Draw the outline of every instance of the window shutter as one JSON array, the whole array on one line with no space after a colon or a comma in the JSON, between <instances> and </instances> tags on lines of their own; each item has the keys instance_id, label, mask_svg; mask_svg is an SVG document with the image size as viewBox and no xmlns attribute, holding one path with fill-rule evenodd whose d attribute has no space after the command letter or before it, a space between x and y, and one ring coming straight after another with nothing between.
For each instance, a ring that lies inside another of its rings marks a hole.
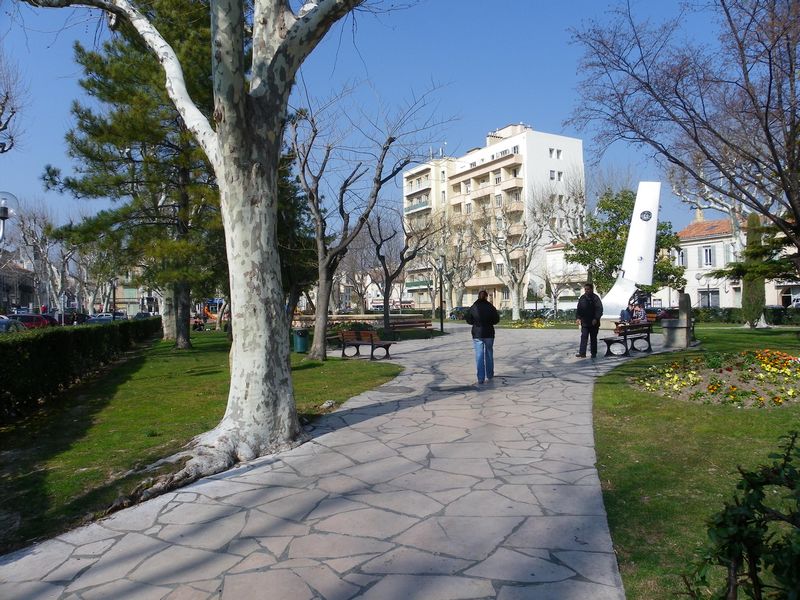
<instances>
[{"instance_id":1,"label":"window shutter","mask_svg":"<svg viewBox=\"0 0 800 600\"><path fill-rule=\"evenodd\" d=\"M716 255L716 247L717 246L713 245L710 247L711 253L711 264L712 268L717 266Z\"/></svg>"},{"instance_id":2,"label":"window shutter","mask_svg":"<svg viewBox=\"0 0 800 600\"><path fill-rule=\"evenodd\" d=\"M704 264L704 251L702 246L698 246L697 251L698 260L697 264L698 268L702 268Z\"/></svg>"}]
</instances>

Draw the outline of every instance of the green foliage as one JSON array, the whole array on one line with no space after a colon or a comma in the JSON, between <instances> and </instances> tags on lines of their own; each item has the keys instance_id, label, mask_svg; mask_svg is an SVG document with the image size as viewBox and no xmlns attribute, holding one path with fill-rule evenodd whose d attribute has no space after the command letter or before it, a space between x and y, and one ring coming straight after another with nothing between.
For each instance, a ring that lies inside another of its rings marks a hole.
<instances>
[{"instance_id":1,"label":"green foliage","mask_svg":"<svg viewBox=\"0 0 800 600\"><path fill-rule=\"evenodd\" d=\"M737 598L740 590L746 597L759 600L763 598L779 598L793 600L800 598L800 469L800 448L798 444L798 431L789 434L780 454L771 454L773 464L750 470L739 468L741 479L736 486L739 491L723 510L711 517L708 528L709 546L694 572L684 578L690 598ZM723 584L710 583L712 572L719 569L724 570Z\"/></svg>"},{"instance_id":2,"label":"green foliage","mask_svg":"<svg viewBox=\"0 0 800 600\"><path fill-rule=\"evenodd\" d=\"M750 327L755 327L763 311L765 300L765 279L759 269L765 256L761 241L760 220L756 214L750 214L747 223L747 242L745 251L744 270L742 284L742 304L743 316Z\"/></svg>"},{"instance_id":3,"label":"green foliage","mask_svg":"<svg viewBox=\"0 0 800 600\"><path fill-rule=\"evenodd\" d=\"M300 293L312 287L317 281L318 271L316 239L307 202L296 177L292 171L294 156L288 153L281 157L279 168L278 195L278 225L277 238L280 257L283 290L290 298L294 295L298 298Z\"/></svg>"},{"instance_id":4,"label":"green foliage","mask_svg":"<svg viewBox=\"0 0 800 600\"><path fill-rule=\"evenodd\" d=\"M775 448L776 433L796 429L800 418L800 404L785 405L777 410L745 411L734 406L696 403L633 390L629 382L653 365L665 365L682 358L702 357L704 352L721 354L763 348L781 348L798 355L800 351L795 331L786 329L757 329L710 327L699 326L695 329L702 349L642 357L620 365L596 381L593 398L597 461L605 506L627 598L631 600L671 600L685 596L685 587L680 576L696 558L696 551L705 546L707 522L710 513L725 499L736 484L735 464L750 469Z\"/></svg>"},{"instance_id":5,"label":"green foliage","mask_svg":"<svg viewBox=\"0 0 800 600\"><path fill-rule=\"evenodd\" d=\"M635 202L635 193L630 190L622 190L616 193L608 189L598 200L595 213L587 216L585 235L567 244L564 254L567 260L587 267L597 290L601 293L608 291L616 280L616 275L622 263ZM653 282L652 286L641 286L642 291L649 292L665 287L683 288L686 283L683 277L684 268L673 264L666 251L679 247L679 242L670 222L658 222L654 260Z\"/></svg>"},{"instance_id":6,"label":"green foliage","mask_svg":"<svg viewBox=\"0 0 800 600\"><path fill-rule=\"evenodd\" d=\"M160 317L140 320L121 321L95 326L45 328L18 335L3 336L0 340L0 363L3 367L0 371L0 421L10 421L38 406L43 401L53 396L141 341L151 338L160 331L161 325ZM41 368L42 372L33 372Z\"/></svg>"},{"instance_id":7,"label":"green foliage","mask_svg":"<svg viewBox=\"0 0 800 600\"><path fill-rule=\"evenodd\" d=\"M710 273L712 277L738 279L745 280L749 277L758 278L762 280L779 279L785 279L794 280L797 276L797 272L793 264L787 257L792 250L793 245L787 237L772 224L763 224L758 215L752 213L748 216L747 225L747 240L741 261L733 262L723 269L719 269Z\"/></svg>"},{"instance_id":8,"label":"green foliage","mask_svg":"<svg viewBox=\"0 0 800 600\"><path fill-rule=\"evenodd\" d=\"M135 32L126 25L98 51L90 51L78 44L75 48L76 61L84 68L81 84L93 101L91 105L74 104L72 109L77 125L66 135L70 156L78 162L77 176L63 178L59 170L48 165L44 178L47 185L83 198L112 198L125 204L62 230L59 235L80 246L83 254L98 254L96 270L131 271L137 283L162 290L198 288L208 294L227 283L225 244L213 169L168 96L163 83L163 69ZM157 0L148 5L149 16L180 57L189 92L203 113L210 115L214 107L211 83L211 41L207 2ZM108 273L97 273L98 279Z\"/></svg>"}]
</instances>

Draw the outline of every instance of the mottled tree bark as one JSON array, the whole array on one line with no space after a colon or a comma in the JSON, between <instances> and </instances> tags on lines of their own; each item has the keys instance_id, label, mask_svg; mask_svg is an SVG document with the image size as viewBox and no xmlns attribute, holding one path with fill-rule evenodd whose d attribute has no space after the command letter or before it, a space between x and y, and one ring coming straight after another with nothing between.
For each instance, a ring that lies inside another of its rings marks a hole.
<instances>
[{"instance_id":1,"label":"mottled tree bark","mask_svg":"<svg viewBox=\"0 0 800 600\"><path fill-rule=\"evenodd\" d=\"M165 293L161 310L163 337L163 339L168 341L177 339L175 313L175 309L174 292L172 288L168 288Z\"/></svg>"}]
</instances>

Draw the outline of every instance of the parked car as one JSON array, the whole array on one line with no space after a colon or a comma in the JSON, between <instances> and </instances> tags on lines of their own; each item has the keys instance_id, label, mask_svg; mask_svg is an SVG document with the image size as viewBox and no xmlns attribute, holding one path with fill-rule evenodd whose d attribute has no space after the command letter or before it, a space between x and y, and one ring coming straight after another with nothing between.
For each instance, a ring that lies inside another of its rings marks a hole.
<instances>
[{"instance_id":1,"label":"parked car","mask_svg":"<svg viewBox=\"0 0 800 600\"><path fill-rule=\"evenodd\" d=\"M17 320L4 318L0 320L0 334L7 333L11 333L27 331L23 324Z\"/></svg>"},{"instance_id":2,"label":"parked car","mask_svg":"<svg viewBox=\"0 0 800 600\"><path fill-rule=\"evenodd\" d=\"M98 313L100 314L93 315L84 321L84 325L90 325L110 323L115 320L110 313Z\"/></svg>"},{"instance_id":3,"label":"parked car","mask_svg":"<svg viewBox=\"0 0 800 600\"><path fill-rule=\"evenodd\" d=\"M48 322L49 326L60 326L61 324L59 320L53 316L49 314L43 314L42 317Z\"/></svg>"},{"instance_id":4,"label":"parked car","mask_svg":"<svg viewBox=\"0 0 800 600\"><path fill-rule=\"evenodd\" d=\"M18 321L25 327L29 329L44 328L49 327L50 324L44 316L37 314L14 314L12 315L8 315L10 320L11 319Z\"/></svg>"},{"instance_id":5,"label":"parked car","mask_svg":"<svg viewBox=\"0 0 800 600\"><path fill-rule=\"evenodd\" d=\"M140 320L150 318L156 316L152 313L148 312L139 312L134 315L133 320Z\"/></svg>"}]
</instances>

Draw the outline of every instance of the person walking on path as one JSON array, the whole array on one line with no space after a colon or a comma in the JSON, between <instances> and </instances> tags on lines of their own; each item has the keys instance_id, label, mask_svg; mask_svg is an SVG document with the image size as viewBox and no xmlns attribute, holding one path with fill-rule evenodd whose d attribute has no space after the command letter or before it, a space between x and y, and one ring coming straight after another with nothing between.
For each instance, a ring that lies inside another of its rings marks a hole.
<instances>
[{"instance_id":1,"label":"person walking on path","mask_svg":"<svg viewBox=\"0 0 800 600\"><path fill-rule=\"evenodd\" d=\"M472 325L472 335L476 362L478 383L482 384L487 380L492 380L494 376L493 345L495 336L494 325L499 322L499 315L496 309L488 300L488 294L484 289L478 292L478 298L465 315L466 322Z\"/></svg>"},{"instance_id":2,"label":"person walking on path","mask_svg":"<svg viewBox=\"0 0 800 600\"><path fill-rule=\"evenodd\" d=\"M575 357L586 358L587 341L590 341L590 350L592 359L597 356L597 338L601 319L603 312L603 307L600 297L594 293L594 289L592 284L588 283L584 285L584 294L579 298L577 308L577 320L580 324L581 330L581 334L579 350Z\"/></svg>"}]
</instances>

